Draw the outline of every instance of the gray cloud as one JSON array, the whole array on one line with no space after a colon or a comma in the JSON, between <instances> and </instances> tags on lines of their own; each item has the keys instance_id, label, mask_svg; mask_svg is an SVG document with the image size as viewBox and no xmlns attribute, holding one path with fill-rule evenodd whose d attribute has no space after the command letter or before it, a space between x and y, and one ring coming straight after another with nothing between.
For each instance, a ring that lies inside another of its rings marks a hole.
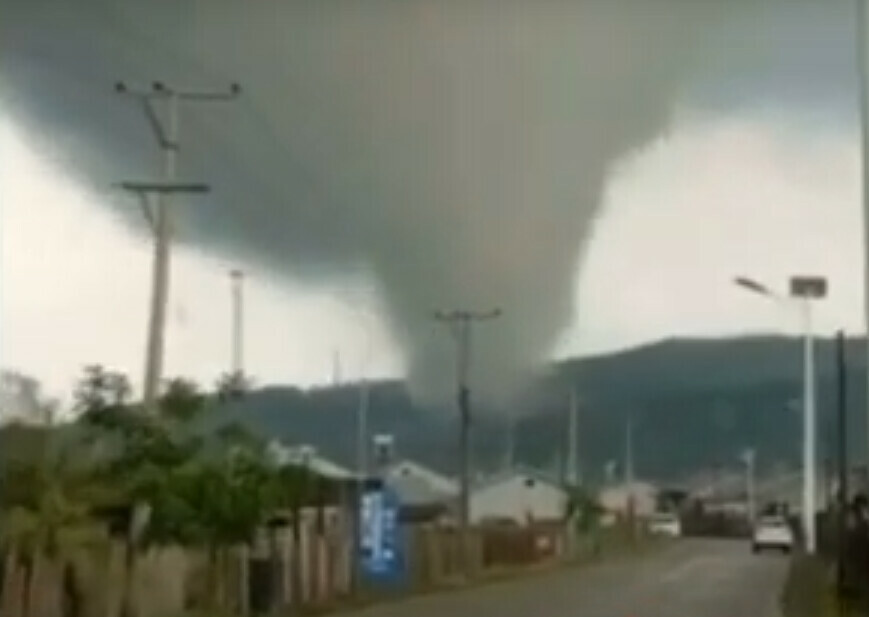
<instances>
[{"instance_id":1,"label":"gray cloud","mask_svg":"<svg viewBox=\"0 0 869 617\"><path fill-rule=\"evenodd\" d=\"M479 329L476 379L489 394L497 394L545 357L572 315L574 268L592 229L612 164L666 130L679 98L726 100L733 92L712 86L731 83L742 99L745 84L726 80L749 67L775 67L789 49L828 42L831 32L847 35L845 4L798 1L587 0L583 2L486 1L454 3L413 1L240 3L227 0L172 1L110 0L2 0L2 49L3 105L51 155L62 157L82 180L101 188L118 179L157 173L157 152L137 111L110 92L116 78L209 86L241 81L246 93L237 105L185 111L182 129L182 176L212 182L214 196L179 209L184 241L260 263L276 271L317 281L362 270L376 277L392 325L407 354L419 393L444 392L452 370L449 337L433 335L430 315L434 308L503 308L504 317ZM787 65L795 81L804 84L818 68ZM808 44L803 13L825 20ZM763 23L776 32L804 34L764 38ZM106 198L124 212L135 208L118 197Z\"/></svg>"}]
</instances>

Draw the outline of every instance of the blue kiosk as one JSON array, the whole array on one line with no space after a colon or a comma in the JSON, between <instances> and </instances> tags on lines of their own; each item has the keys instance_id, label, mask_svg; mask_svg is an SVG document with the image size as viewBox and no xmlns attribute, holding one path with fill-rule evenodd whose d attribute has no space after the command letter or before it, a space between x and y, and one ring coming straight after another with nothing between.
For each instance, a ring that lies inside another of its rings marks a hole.
<instances>
[{"instance_id":1,"label":"blue kiosk","mask_svg":"<svg viewBox=\"0 0 869 617\"><path fill-rule=\"evenodd\" d=\"M366 583L375 586L384 586L391 587L403 585L406 581L406 568L403 541L398 518L399 508L399 499L394 491L383 485L365 491L360 502L360 535L359 558L361 562L361 571Z\"/></svg>"}]
</instances>

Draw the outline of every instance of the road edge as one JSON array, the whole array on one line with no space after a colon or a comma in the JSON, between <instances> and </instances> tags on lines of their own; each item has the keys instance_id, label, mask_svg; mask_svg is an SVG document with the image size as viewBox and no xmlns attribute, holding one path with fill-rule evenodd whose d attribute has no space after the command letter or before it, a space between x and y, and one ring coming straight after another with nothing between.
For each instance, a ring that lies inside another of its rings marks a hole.
<instances>
[{"instance_id":1,"label":"road edge","mask_svg":"<svg viewBox=\"0 0 869 617\"><path fill-rule=\"evenodd\" d=\"M557 571L579 570L636 559L647 559L675 542L663 539L647 539L638 547L625 546L597 556L584 556L580 558L554 560L526 566L505 568L491 571L470 579L456 579L423 588L416 588L396 593L347 597L328 604L313 605L301 608L297 614L313 617L350 613L381 605L396 605L426 597L456 593L467 590L496 586L520 579L530 579Z\"/></svg>"}]
</instances>

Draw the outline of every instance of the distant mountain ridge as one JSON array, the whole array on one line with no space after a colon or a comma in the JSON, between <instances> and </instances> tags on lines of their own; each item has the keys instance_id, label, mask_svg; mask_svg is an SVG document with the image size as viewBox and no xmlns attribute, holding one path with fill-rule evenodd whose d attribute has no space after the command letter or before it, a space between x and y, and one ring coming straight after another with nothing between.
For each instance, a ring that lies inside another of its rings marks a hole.
<instances>
[{"instance_id":1,"label":"distant mountain ridge","mask_svg":"<svg viewBox=\"0 0 869 617\"><path fill-rule=\"evenodd\" d=\"M514 459L541 467L558 468L566 449L568 394L573 387L580 397L580 465L588 480L600 479L607 461L622 459L625 427L630 416L634 427L635 455L638 475L655 478L679 477L701 468L738 466L737 455L746 447L757 448L760 467L798 465L800 453L801 339L786 337L762 336L721 339L672 339L622 352L556 363L524 396L520 405L526 412L513 427ZM261 435L291 443L312 443L324 454L352 467L355 455L358 384L305 391L290 387L268 387L253 391L242 401L219 411L217 420L238 419ZM400 380L371 383L369 425L371 433L393 433L400 456L411 458L448 472L456 469L456 412L425 409L414 404ZM474 417L474 466L491 470L502 464L507 455L511 422L504 416L479 412ZM847 345L851 443L862 455L865 439L865 354L862 340L851 339ZM830 340L817 341L820 456L825 457L835 406L834 343Z\"/></svg>"}]
</instances>

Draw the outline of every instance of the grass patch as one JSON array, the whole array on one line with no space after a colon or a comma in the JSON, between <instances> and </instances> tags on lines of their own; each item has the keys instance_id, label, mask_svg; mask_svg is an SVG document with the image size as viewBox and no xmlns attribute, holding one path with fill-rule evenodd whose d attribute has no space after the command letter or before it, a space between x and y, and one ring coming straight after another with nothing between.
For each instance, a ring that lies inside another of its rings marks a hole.
<instances>
[{"instance_id":1,"label":"grass patch","mask_svg":"<svg viewBox=\"0 0 869 617\"><path fill-rule=\"evenodd\" d=\"M869 617L869 611L858 607L859 603L855 597L847 600L845 606L840 607L836 592L833 567L817 558L804 555L798 555L792 558L782 598L783 617Z\"/></svg>"},{"instance_id":2,"label":"grass patch","mask_svg":"<svg viewBox=\"0 0 869 617\"><path fill-rule=\"evenodd\" d=\"M784 617L834 617L838 614L831 582L829 567L817 558L805 555L796 555L791 561L782 599L782 606Z\"/></svg>"}]
</instances>

